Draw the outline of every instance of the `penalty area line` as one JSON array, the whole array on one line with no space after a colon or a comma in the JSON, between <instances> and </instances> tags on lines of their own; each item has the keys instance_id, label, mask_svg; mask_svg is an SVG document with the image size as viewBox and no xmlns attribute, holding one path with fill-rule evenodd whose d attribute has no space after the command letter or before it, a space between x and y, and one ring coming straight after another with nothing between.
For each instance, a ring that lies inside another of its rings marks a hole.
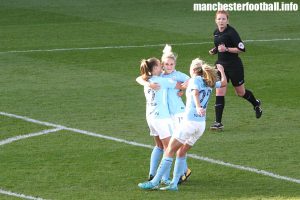
<instances>
[{"instance_id":1,"label":"penalty area line","mask_svg":"<svg viewBox=\"0 0 300 200\"><path fill-rule=\"evenodd\" d=\"M47 122L44 122L26 117L8 113L4 112L0 112L0 115L21 119L30 122L45 125L52 126L58 128L62 130L66 130L86 135L105 139L117 142L128 144L133 146L137 146L151 149L153 146L136 142L117 138L96 133L84 130L77 129L75 128L71 128L64 126ZM206 157L204 157L194 154L188 154L188 157L199 160L228 167L240 170L252 172L258 174L259 174L277 179L283 180L300 184L300 179L290 178L292 177L283 176L270 172L263 170L258 169L251 167L244 166L233 164L219 160L214 159Z\"/></svg>"},{"instance_id":2,"label":"penalty area line","mask_svg":"<svg viewBox=\"0 0 300 200\"><path fill-rule=\"evenodd\" d=\"M32 137L43 135L55 132L62 130L63 130L60 126L59 128L49 129L41 131L40 132L27 134L15 136L15 137L8 138L0 141L0 146L2 146L16 141Z\"/></svg>"},{"instance_id":3,"label":"penalty area line","mask_svg":"<svg viewBox=\"0 0 300 200\"><path fill-rule=\"evenodd\" d=\"M62 128L61 127L57 128L44 130L36 133L33 133L22 135L17 136L5 139L0 141L0 146L1 146L12 143L13 142L24 139L37 136L43 135L55 132L62 130ZM23 194L13 192L4 190L0 188L0 194L17 197L20 198L32 200L44 200L43 198L30 196Z\"/></svg>"},{"instance_id":4,"label":"penalty area line","mask_svg":"<svg viewBox=\"0 0 300 200\"><path fill-rule=\"evenodd\" d=\"M12 196L25 199L32 200L45 200L45 199L38 197L29 196L24 194L21 194L9 191L4 190L0 188L0 194L9 195L7 196Z\"/></svg>"}]
</instances>

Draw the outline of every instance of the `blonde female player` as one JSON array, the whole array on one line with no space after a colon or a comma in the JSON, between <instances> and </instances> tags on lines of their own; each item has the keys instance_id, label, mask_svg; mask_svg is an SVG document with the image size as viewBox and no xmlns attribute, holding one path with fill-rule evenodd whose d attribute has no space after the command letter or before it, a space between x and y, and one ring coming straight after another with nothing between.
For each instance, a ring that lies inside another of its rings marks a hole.
<instances>
[{"instance_id":1,"label":"blonde female player","mask_svg":"<svg viewBox=\"0 0 300 200\"><path fill-rule=\"evenodd\" d=\"M191 80L189 81L186 93L187 100L183 123L180 125L180 129L173 134L170 142L155 176L151 181L137 184L140 188L146 190L157 189L161 178L165 171L169 170L172 164L174 155L177 151L177 156L176 158L172 181L170 185L159 189L164 190L169 190L174 191L178 190L178 181L184 169L184 159L188 150L189 150L202 135L205 129L206 111L207 104L213 87L217 87L218 88L226 86L227 82L223 67L220 65L216 65L221 74L221 81L217 81L217 71L213 68L206 64L202 60L198 59L193 60L190 67Z\"/></svg>"},{"instance_id":2,"label":"blonde female player","mask_svg":"<svg viewBox=\"0 0 300 200\"><path fill-rule=\"evenodd\" d=\"M173 126L167 103L167 92L169 88L172 89L176 87L180 88L181 84L171 79L163 78L161 76L162 69L160 61L156 58L150 58L146 60L142 60L140 67L141 77L144 81L149 81L149 83L157 83L161 86L159 90L154 90L147 86L144 87L144 91L146 99L146 118L150 131L150 135L154 137L155 145L151 155L150 164L150 170L149 175L155 175L160 158L155 154L162 154L163 150L167 148L171 136L172 126ZM150 180L154 177L149 177Z\"/></svg>"},{"instance_id":3,"label":"blonde female player","mask_svg":"<svg viewBox=\"0 0 300 200\"><path fill-rule=\"evenodd\" d=\"M177 56L172 51L172 47L167 44L163 50L163 54L161 59L163 68L163 73L160 75L165 78L170 78L175 81L185 83L182 88L184 88L190 78L189 76L175 69L176 65ZM185 105L182 99L178 94L180 90L176 88L168 89L167 98L168 106L171 117L173 121L174 126L174 130L178 129L181 122L183 118L183 114L185 109ZM151 160L153 165L150 165L149 180L151 180L154 176L163 152L159 148L155 147L152 152ZM191 174L191 170L187 166L185 161L185 169L179 181L179 183L186 181ZM159 88L159 84L152 84L147 81L143 80L141 76L136 80L142 85L148 85L154 89ZM170 171L163 175L161 182L164 184L168 184L170 183L169 179L169 175Z\"/></svg>"},{"instance_id":4,"label":"blonde female player","mask_svg":"<svg viewBox=\"0 0 300 200\"><path fill-rule=\"evenodd\" d=\"M165 49L164 47L163 54L161 60L163 68L163 70L162 77L167 78L171 78L179 82L183 82L183 88L187 83L190 78L189 76L175 69L176 65L177 58L176 53L172 52L172 48L170 45L166 44ZM169 109L174 125L174 130L178 129L183 119L184 109L185 111L185 105L182 99L178 94L181 90L174 88L176 89L169 89L168 92L168 103ZM186 160L185 159L184 169L183 173L179 180L179 184L187 180L191 174L191 170L188 168ZM169 179L169 171L168 172L162 176L162 182L166 182L167 183L169 181L164 181Z\"/></svg>"}]
</instances>

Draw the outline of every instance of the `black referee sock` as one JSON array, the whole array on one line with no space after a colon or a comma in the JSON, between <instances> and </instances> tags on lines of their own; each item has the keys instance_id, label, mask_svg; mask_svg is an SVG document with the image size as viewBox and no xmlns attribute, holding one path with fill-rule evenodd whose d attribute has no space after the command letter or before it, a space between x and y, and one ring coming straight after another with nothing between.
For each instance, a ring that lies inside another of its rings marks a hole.
<instances>
[{"instance_id":1,"label":"black referee sock","mask_svg":"<svg viewBox=\"0 0 300 200\"><path fill-rule=\"evenodd\" d=\"M215 114L216 120L215 120L216 122L221 123L222 117L223 112L225 104L225 97L223 96L216 96L215 109Z\"/></svg>"},{"instance_id":2,"label":"black referee sock","mask_svg":"<svg viewBox=\"0 0 300 200\"><path fill-rule=\"evenodd\" d=\"M254 107L258 106L258 103L256 99L251 91L246 89L245 92L244 96L242 97L251 103Z\"/></svg>"}]
</instances>

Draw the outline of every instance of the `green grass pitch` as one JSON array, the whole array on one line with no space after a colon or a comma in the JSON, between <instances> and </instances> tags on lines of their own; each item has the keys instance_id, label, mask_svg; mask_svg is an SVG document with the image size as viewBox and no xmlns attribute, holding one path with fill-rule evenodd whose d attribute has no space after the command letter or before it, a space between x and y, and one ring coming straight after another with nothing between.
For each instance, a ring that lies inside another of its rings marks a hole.
<instances>
[{"instance_id":1,"label":"green grass pitch","mask_svg":"<svg viewBox=\"0 0 300 200\"><path fill-rule=\"evenodd\" d=\"M216 58L207 54L212 44L212 33L215 27L214 20L214 12L193 12L193 3L200 3L205 1L191 1L169 0L165 1L127 0L106 1L102 0L61 0L57 1L43 0L12 0L0 2L0 112L5 112L127 140L149 145L153 145L152 139L149 135L145 117L145 101L142 88L134 80L139 74L139 64L141 59L154 56L160 58L163 46L158 44L182 44L173 46L173 50L178 54L177 70L187 73L191 60L199 56L211 64ZM139 190L137 184L147 178L150 153L149 149L80 134L66 130L25 139L0 146L0 190L47 199L96 199L244 199L248 200L267 199L300 199L300 184L190 158L188 163L193 173L188 182L180 187L180 192L147 192ZM207 131L190 152L191 153L243 166L247 166L300 180L300 122L299 85L300 17L298 12L230 12L230 22L239 32L243 40L253 40L245 43L247 52L241 55L245 68L246 87L252 90L257 97L262 100L263 115L258 121L251 107L246 101L235 96L232 86L228 87L224 117L225 132L219 133ZM53 127L46 126L0 115L0 142L16 136L39 132ZM212 96L208 108L207 127L214 121L214 97ZM0 199L10 200L20 198L0 193ZM257 41L264 39L282 39L274 41ZM298 40L281 40L289 38Z\"/></svg>"}]
</instances>

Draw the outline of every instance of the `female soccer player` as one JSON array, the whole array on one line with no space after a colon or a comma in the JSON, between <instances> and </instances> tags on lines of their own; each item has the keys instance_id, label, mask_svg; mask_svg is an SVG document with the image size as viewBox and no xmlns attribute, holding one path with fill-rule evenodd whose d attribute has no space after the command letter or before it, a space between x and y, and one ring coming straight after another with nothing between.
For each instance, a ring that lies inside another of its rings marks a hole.
<instances>
[{"instance_id":1,"label":"female soccer player","mask_svg":"<svg viewBox=\"0 0 300 200\"><path fill-rule=\"evenodd\" d=\"M173 51L172 53L172 48L170 45L166 45L163 51L163 54L161 59L163 68L163 72L161 76L165 78L170 78L173 80L187 84L187 82L190 78L189 76L175 69L177 57ZM184 103L181 98L178 94L181 90L174 88L170 88L172 89L168 89L167 95L167 99L169 111L174 124L173 130L178 129L180 124L182 120L185 107ZM151 160L155 161L157 168L163 152L155 147L152 152ZM187 166L185 163L185 169L179 182L183 182L187 180L191 174L191 170ZM168 178L169 180L169 171L165 174L164 174L161 181L167 184L169 183ZM151 85L149 82L145 81L140 77L136 81L142 85ZM152 168L150 167L149 181L153 178L155 174L154 171L154 167ZM153 83L153 89L159 88L159 84L155 86Z\"/></svg>"},{"instance_id":2,"label":"female soccer player","mask_svg":"<svg viewBox=\"0 0 300 200\"><path fill-rule=\"evenodd\" d=\"M253 94L250 90L245 89L244 80L244 71L243 64L238 54L245 51L245 46L236 30L227 23L229 23L228 19L229 15L227 11L217 11L215 19L216 24L217 28L214 32L214 41L215 47L208 52L212 55L218 54L218 58L216 63L224 66L225 73L229 82L230 79L237 95L244 98L252 104L256 114L256 118L260 118L262 114L261 101L255 98ZM215 114L215 123L209 129L216 130L223 130L224 127L222 123L222 116L225 104L225 98L227 87L217 88L216 91Z\"/></svg>"},{"instance_id":3,"label":"female soccer player","mask_svg":"<svg viewBox=\"0 0 300 200\"><path fill-rule=\"evenodd\" d=\"M212 87L223 87L228 83L222 65L216 65L221 74L221 81L217 81L217 73L215 69L207 65L202 60L198 59L193 60L190 69L190 74L192 78L189 81L186 93L187 100L183 121L180 126L180 129L173 134L170 142L155 176L151 181L137 184L142 189L148 190L151 189L157 189L161 178L165 171L169 170L172 164L174 155L177 151L177 156L174 169L173 178L169 186L161 188L161 190L171 190L173 191L178 190L178 181L184 169L184 159L188 150L189 150L202 135L205 129L206 110L209 98L212 91Z\"/></svg>"},{"instance_id":4,"label":"female soccer player","mask_svg":"<svg viewBox=\"0 0 300 200\"><path fill-rule=\"evenodd\" d=\"M163 70L162 77L167 78L171 78L176 81L178 82L182 82L186 86L187 82L190 78L189 76L175 69L176 65L177 57L173 51L172 53L172 48L170 45L166 45L163 51L163 54L161 60L163 68ZM182 99L178 94L181 90L174 88L176 89L168 89L168 103L170 114L174 124L174 130L178 129L183 119L184 109L185 111L185 105ZM191 170L188 168L186 160L185 163L184 172L179 180L179 183L185 182L189 177L191 174ZM169 179L169 174L167 173L162 177L162 181L167 180L168 177Z\"/></svg>"},{"instance_id":5,"label":"female soccer player","mask_svg":"<svg viewBox=\"0 0 300 200\"><path fill-rule=\"evenodd\" d=\"M159 60L155 58L150 58L146 60L142 60L140 67L141 77L144 81L149 81L149 83L157 83L161 86L159 90L154 90L147 86L144 87L144 91L146 99L146 118L150 131L150 135L154 136L154 140L156 145L152 152L151 156L150 165L150 175L154 176L156 172L160 157L163 151L167 147L172 133L171 133L173 125L169 111L167 101L167 92L169 88L173 89L182 85L171 79L161 77L162 68ZM154 177L149 177L150 180Z\"/></svg>"}]
</instances>

